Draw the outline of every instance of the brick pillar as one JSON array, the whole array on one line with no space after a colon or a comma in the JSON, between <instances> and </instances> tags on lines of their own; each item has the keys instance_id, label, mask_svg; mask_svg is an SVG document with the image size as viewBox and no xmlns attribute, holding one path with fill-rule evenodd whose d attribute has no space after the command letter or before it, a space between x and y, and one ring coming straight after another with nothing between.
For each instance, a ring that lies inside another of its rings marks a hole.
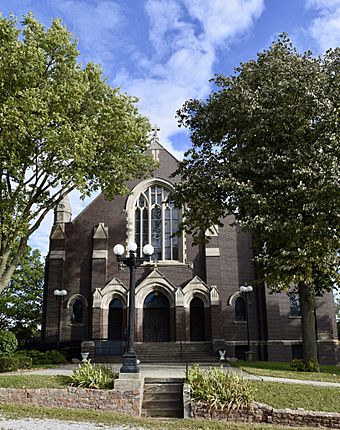
<instances>
[{"instance_id":1,"label":"brick pillar","mask_svg":"<svg viewBox=\"0 0 340 430\"><path fill-rule=\"evenodd\" d=\"M99 225L94 228L93 240L91 282L91 289L92 295L96 290L100 290L105 287L107 280L107 271L108 249L108 228L104 226L104 223L99 223ZM93 302L92 315L92 324L90 324L93 332L92 336L99 338L107 338L107 332L108 316L106 311L105 319L103 319L103 309L96 310L95 305Z\"/></svg>"},{"instance_id":2,"label":"brick pillar","mask_svg":"<svg viewBox=\"0 0 340 430\"><path fill-rule=\"evenodd\" d=\"M219 305L212 305L211 308L211 338L213 339L217 339L221 338L221 327L222 315L221 306Z\"/></svg>"},{"instance_id":3,"label":"brick pillar","mask_svg":"<svg viewBox=\"0 0 340 430\"><path fill-rule=\"evenodd\" d=\"M102 309L101 309L97 307L92 309L92 338L95 339L99 339L103 338L102 327Z\"/></svg>"},{"instance_id":4,"label":"brick pillar","mask_svg":"<svg viewBox=\"0 0 340 430\"><path fill-rule=\"evenodd\" d=\"M211 324L211 339L219 339L222 335L221 325L222 317L222 309L220 301L220 296L217 288L214 284L214 286L211 286L210 294L211 312L210 318Z\"/></svg>"},{"instance_id":5,"label":"brick pillar","mask_svg":"<svg viewBox=\"0 0 340 430\"><path fill-rule=\"evenodd\" d=\"M185 320L184 329L185 336L184 339L186 341L190 341L190 308L185 307L184 310L184 322Z\"/></svg>"},{"instance_id":6,"label":"brick pillar","mask_svg":"<svg viewBox=\"0 0 340 430\"><path fill-rule=\"evenodd\" d=\"M64 289L64 269L65 251L59 250L51 250L48 256L49 262L48 267L47 282L45 294L45 313L44 317L45 323L45 340L47 343L52 342L56 342L57 338L59 311L60 304L54 294L54 290L60 290ZM68 313L64 312L67 301L67 295L65 300L62 303L63 308L61 326L61 339L64 333L63 332L67 325L66 317Z\"/></svg>"},{"instance_id":7,"label":"brick pillar","mask_svg":"<svg viewBox=\"0 0 340 430\"><path fill-rule=\"evenodd\" d=\"M175 293L175 306L174 313L175 325L175 329L174 340L177 341L182 341L186 339L185 329L186 325L185 323L184 300L184 296L183 292L181 288L178 288Z\"/></svg>"},{"instance_id":8,"label":"brick pillar","mask_svg":"<svg viewBox=\"0 0 340 430\"><path fill-rule=\"evenodd\" d=\"M135 320L136 324L135 331L135 341L138 342L143 342L143 308L136 308L136 316Z\"/></svg>"},{"instance_id":9,"label":"brick pillar","mask_svg":"<svg viewBox=\"0 0 340 430\"><path fill-rule=\"evenodd\" d=\"M185 340L185 316L184 307L182 306L176 306L175 311L175 326L176 328L175 341L181 341Z\"/></svg>"}]
</instances>

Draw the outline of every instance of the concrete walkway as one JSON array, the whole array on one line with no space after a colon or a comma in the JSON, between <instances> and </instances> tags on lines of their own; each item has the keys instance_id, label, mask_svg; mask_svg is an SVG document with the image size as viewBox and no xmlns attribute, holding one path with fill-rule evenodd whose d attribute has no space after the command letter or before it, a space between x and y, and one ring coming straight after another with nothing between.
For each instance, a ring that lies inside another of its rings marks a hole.
<instances>
[{"instance_id":1,"label":"concrete walkway","mask_svg":"<svg viewBox=\"0 0 340 430\"><path fill-rule=\"evenodd\" d=\"M185 363L171 363L167 364L163 363L159 364L141 364L139 366L142 377L165 378L185 378L186 371L186 367ZM266 376L258 376L247 373L238 368L232 367L225 362L223 366L226 371L240 375L246 379L269 382L277 382L293 384L304 384L318 386L340 388L340 383L339 383L305 380L281 378L277 378ZM56 368L33 370L21 372L15 372L21 374L44 375L63 375L68 376L72 375L73 370L77 368L78 364L67 364ZM210 367L220 367L221 363L206 363L200 364L200 368L204 370ZM121 364L119 363L110 363L114 371L119 371Z\"/></svg>"}]
</instances>

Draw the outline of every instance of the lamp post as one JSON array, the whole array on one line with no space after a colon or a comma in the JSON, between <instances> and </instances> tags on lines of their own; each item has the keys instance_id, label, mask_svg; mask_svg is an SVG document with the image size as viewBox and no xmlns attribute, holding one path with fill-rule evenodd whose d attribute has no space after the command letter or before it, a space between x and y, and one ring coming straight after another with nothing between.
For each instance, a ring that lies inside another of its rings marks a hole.
<instances>
[{"instance_id":1,"label":"lamp post","mask_svg":"<svg viewBox=\"0 0 340 430\"><path fill-rule=\"evenodd\" d=\"M245 361L253 361L254 355L250 348L250 344L249 323L248 302L248 297L253 290L253 286L240 286L239 290L244 297L245 299L246 315L247 335L247 342L248 350L245 354Z\"/></svg>"},{"instance_id":2,"label":"lamp post","mask_svg":"<svg viewBox=\"0 0 340 430\"><path fill-rule=\"evenodd\" d=\"M114 245L113 251L117 258L117 262L125 265L129 268L130 272L129 306L128 332L127 345L126 351L123 355L123 364L120 370L121 373L139 373L139 368L137 364L137 357L134 348L135 320L135 296L136 274L136 270L143 262L150 261L150 258L154 251L153 246L148 244L143 247L143 254L148 257L136 257L137 244L130 242L127 247L127 251L130 255L126 257L122 256L125 252L124 246L120 244Z\"/></svg>"},{"instance_id":3,"label":"lamp post","mask_svg":"<svg viewBox=\"0 0 340 430\"><path fill-rule=\"evenodd\" d=\"M63 304L64 298L67 294L67 292L65 289L59 290L57 289L53 292L57 300L59 300L59 306L58 321L57 340L57 349L59 352L60 338L61 332L62 316Z\"/></svg>"}]
</instances>

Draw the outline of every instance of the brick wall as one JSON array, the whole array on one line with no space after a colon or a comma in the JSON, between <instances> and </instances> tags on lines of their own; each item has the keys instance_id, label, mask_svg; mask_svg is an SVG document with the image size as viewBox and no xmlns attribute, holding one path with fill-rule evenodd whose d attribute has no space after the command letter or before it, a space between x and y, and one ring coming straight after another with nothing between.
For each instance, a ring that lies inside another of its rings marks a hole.
<instances>
[{"instance_id":1,"label":"brick wall","mask_svg":"<svg viewBox=\"0 0 340 430\"><path fill-rule=\"evenodd\" d=\"M264 404L254 402L252 410L242 410L228 414L225 412L215 412L209 413L207 406L201 403L195 403L197 402L191 404L191 418L197 418L216 419L252 423L267 423L293 426L324 427L336 428L340 429L340 413L320 412L285 409L276 409Z\"/></svg>"},{"instance_id":2,"label":"brick wall","mask_svg":"<svg viewBox=\"0 0 340 430\"><path fill-rule=\"evenodd\" d=\"M141 416L141 391L136 389L129 391L124 391L115 389L111 390L97 390L72 387L64 389L22 389L0 388L0 403L17 404L21 404L46 407L69 408L99 410L103 410L126 414L133 416Z\"/></svg>"}]
</instances>

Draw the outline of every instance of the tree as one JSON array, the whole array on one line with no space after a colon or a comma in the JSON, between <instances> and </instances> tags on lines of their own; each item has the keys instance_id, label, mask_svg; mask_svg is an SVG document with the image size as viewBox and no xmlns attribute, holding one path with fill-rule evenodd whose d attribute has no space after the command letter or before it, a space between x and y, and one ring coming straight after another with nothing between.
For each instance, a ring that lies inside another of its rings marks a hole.
<instances>
[{"instance_id":1,"label":"tree","mask_svg":"<svg viewBox=\"0 0 340 430\"><path fill-rule=\"evenodd\" d=\"M102 78L100 67L90 63L83 68L77 62L78 53L75 40L59 19L52 21L50 29L46 29L30 14L24 17L21 30L16 27L16 19L0 17L0 234L0 292L7 286L14 271L25 251L28 239L37 228L49 210L57 205L64 196L75 188L85 196L101 188L108 198L127 192L125 182L137 176L141 177L151 171L154 162L144 153L148 140L147 136L149 125L147 119L139 115L136 106L137 100L110 87Z\"/></svg>"},{"instance_id":2,"label":"tree","mask_svg":"<svg viewBox=\"0 0 340 430\"><path fill-rule=\"evenodd\" d=\"M8 286L0 295L0 329L9 329L17 335L18 339L31 337L38 332L41 323L44 279L44 265L41 259L41 255L39 250L28 247L22 259L20 264L16 269Z\"/></svg>"},{"instance_id":3,"label":"tree","mask_svg":"<svg viewBox=\"0 0 340 430\"><path fill-rule=\"evenodd\" d=\"M321 295L332 288L339 276L340 177L339 112L339 49L327 51L323 57L314 58L310 52L299 54L285 34L268 49L258 54L257 59L240 65L231 77L217 76L213 81L217 88L206 101L188 100L178 113L180 125L190 129L193 146L186 154L176 173L182 176L183 182L177 185L175 200L178 205L184 205L184 220L182 227L199 239L204 231L214 224L220 224L226 215L233 214L236 223L243 229L252 232L256 251L256 262L262 267L263 279L273 291L285 291L292 285L297 286L302 314L302 332L304 361L317 360L316 337L314 319L315 295Z\"/></svg>"},{"instance_id":4,"label":"tree","mask_svg":"<svg viewBox=\"0 0 340 430\"><path fill-rule=\"evenodd\" d=\"M336 315L337 328L338 334L338 338L340 341L340 296L338 295L336 296L335 297Z\"/></svg>"}]
</instances>

